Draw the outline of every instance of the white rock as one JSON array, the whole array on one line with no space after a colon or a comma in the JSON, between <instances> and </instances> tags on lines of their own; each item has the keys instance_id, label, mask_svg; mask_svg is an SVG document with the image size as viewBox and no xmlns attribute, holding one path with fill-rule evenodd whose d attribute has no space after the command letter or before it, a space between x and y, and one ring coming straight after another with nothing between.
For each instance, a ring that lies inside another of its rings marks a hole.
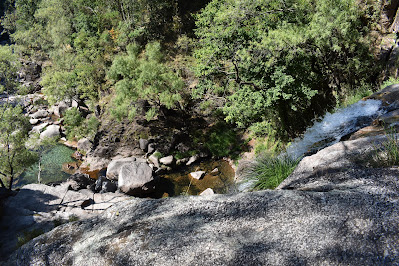
<instances>
[{"instance_id":1,"label":"white rock","mask_svg":"<svg viewBox=\"0 0 399 266\"><path fill-rule=\"evenodd\" d=\"M212 175L216 175L219 174L219 170L220 169L216 168L212 170L211 173Z\"/></svg>"},{"instance_id":2,"label":"white rock","mask_svg":"<svg viewBox=\"0 0 399 266\"><path fill-rule=\"evenodd\" d=\"M198 171L190 173L191 177L195 179L199 180L207 173L204 171Z\"/></svg>"},{"instance_id":3,"label":"white rock","mask_svg":"<svg viewBox=\"0 0 399 266\"><path fill-rule=\"evenodd\" d=\"M35 125L41 120L37 119L33 119L33 118L29 120L29 121L31 125Z\"/></svg>"},{"instance_id":4,"label":"white rock","mask_svg":"<svg viewBox=\"0 0 399 266\"><path fill-rule=\"evenodd\" d=\"M110 162L107 168L106 177L111 180L117 180L118 178L119 172L122 166L126 164L132 163L132 162L136 161L136 159L135 157L131 157L129 158L115 159Z\"/></svg>"},{"instance_id":5,"label":"white rock","mask_svg":"<svg viewBox=\"0 0 399 266\"><path fill-rule=\"evenodd\" d=\"M160 168L159 160L158 157L153 154L148 158L150 162L154 164L155 167Z\"/></svg>"},{"instance_id":6,"label":"white rock","mask_svg":"<svg viewBox=\"0 0 399 266\"><path fill-rule=\"evenodd\" d=\"M31 115L31 118L35 119L44 118L48 116L49 114L49 112L45 110L38 110L38 111Z\"/></svg>"},{"instance_id":7,"label":"white rock","mask_svg":"<svg viewBox=\"0 0 399 266\"><path fill-rule=\"evenodd\" d=\"M205 196L209 195L213 195L215 194L213 190L214 189L208 188L207 189L203 191L198 195Z\"/></svg>"},{"instance_id":8,"label":"white rock","mask_svg":"<svg viewBox=\"0 0 399 266\"><path fill-rule=\"evenodd\" d=\"M33 132L38 133L40 134L43 130L43 129L49 125L48 123L43 123L39 125L33 127L32 130Z\"/></svg>"},{"instance_id":9,"label":"white rock","mask_svg":"<svg viewBox=\"0 0 399 266\"><path fill-rule=\"evenodd\" d=\"M40 139L56 137L59 137L60 135L60 126L56 125L49 125L46 130L40 134Z\"/></svg>"},{"instance_id":10,"label":"white rock","mask_svg":"<svg viewBox=\"0 0 399 266\"><path fill-rule=\"evenodd\" d=\"M174 158L173 155L169 155L171 156L164 157L159 160L159 162L165 165L169 165L173 163Z\"/></svg>"},{"instance_id":11,"label":"white rock","mask_svg":"<svg viewBox=\"0 0 399 266\"><path fill-rule=\"evenodd\" d=\"M198 160L199 158L199 156L197 155L193 155L195 156L191 156L186 164L188 166L192 164Z\"/></svg>"}]
</instances>

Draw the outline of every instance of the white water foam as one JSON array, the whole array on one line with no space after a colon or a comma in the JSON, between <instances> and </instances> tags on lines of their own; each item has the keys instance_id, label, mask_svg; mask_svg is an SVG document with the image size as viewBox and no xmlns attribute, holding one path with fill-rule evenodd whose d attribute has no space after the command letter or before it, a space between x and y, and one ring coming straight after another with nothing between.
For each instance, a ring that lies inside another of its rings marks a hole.
<instances>
[{"instance_id":1,"label":"white water foam","mask_svg":"<svg viewBox=\"0 0 399 266\"><path fill-rule=\"evenodd\" d=\"M364 101L362 100L345 108L337 110L335 113L327 113L321 121L317 122L311 127L306 130L302 138L297 138L287 149L285 154L294 159L300 158L311 150L313 150L331 145L339 141L344 136L357 130L361 127L357 122L359 118L369 118L371 119L376 117L384 112L381 108L382 103L378 100L368 100Z\"/></svg>"}]
</instances>

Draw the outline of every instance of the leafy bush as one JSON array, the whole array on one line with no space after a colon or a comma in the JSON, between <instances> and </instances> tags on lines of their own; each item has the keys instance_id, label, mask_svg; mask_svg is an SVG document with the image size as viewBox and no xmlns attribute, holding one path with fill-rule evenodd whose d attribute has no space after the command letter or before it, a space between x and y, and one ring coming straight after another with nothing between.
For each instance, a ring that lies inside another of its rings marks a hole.
<instances>
[{"instance_id":1,"label":"leafy bush","mask_svg":"<svg viewBox=\"0 0 399 266\"><path fill-rule=\"evenodd\" d=\"M205 145L214 156L219 157L230 156L234 156L235 153L239 153L241 151L240 142L239 138L236 132L225 123L219 123L212 127L210 131L207 135L204 141Z\"/></svg>"},{"instance_id":2,"label":"leafy bush","mask_svg":"<svg viewBox=\"0 0 399 266\"><path fill-rule=\"evenodd\" d=\"M25 231L21 234L23 235L18 236L17 248L18 248L22 246L31 240L44 233L45 232L41 229L34 229L30 231Z\"/></svg>"},{"instance_id":3,"label":"leafy bush","mask_svg":"<svg viewBox=\"0 0 399 266\"><path fill-rule=\"evenodd\" d=\"M291 174L294 170L299 162L299 160L294 160L288 157L274 157L269 154L263 154L255 159L252 165L248 167L245 171L245 177L251 180L255 180L254 190L273 189L275 188Z\"/></svg>"},{"instance_id":4,"label":"leafy bush","mask_svg":"<svg viewBox=\"0 0 399 266\"><path fill-rule=\"evenodd\" d=\"M138 45L131 45L127 46L128 54L117 56L107 74L109 79L113 82L115 89L116 95L112 105L112 113L116 118L121 119L127 117L132 120L136 116L137 112L136 102L141 99L148 101L151 108L145 112L147 120L151 120L160 112L162 112L162 108L172 109L180 106L183 91L184 83L181 78L163 63L163 56L161 52L161 47L159 43L156 42L147 44L144 55L139 55L140 50Z\"/></svg>"},{"instance_id":5,"label":"leafy bush","mask_svg":"<svg viewBox=\"0 0 399 266\"><path fill-rule=\"evenodd\" d=\"M64 119L64 123L66 130L67 138L69 139L86 137L93 138L97 131L99 124L99 122L97 118L93 116L87 119L83 118L78 108L73 107L65 112Z\"/></svg>"}]
</instances>

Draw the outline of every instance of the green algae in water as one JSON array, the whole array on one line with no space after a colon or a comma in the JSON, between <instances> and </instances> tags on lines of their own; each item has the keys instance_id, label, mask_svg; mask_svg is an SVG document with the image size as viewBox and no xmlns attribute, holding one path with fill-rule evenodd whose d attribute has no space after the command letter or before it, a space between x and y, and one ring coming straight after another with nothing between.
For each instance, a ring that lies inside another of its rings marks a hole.
<instances>
[{"instance_id":1,"label":"green algae in water","mask_svg":"<svg viewBox=\"0 0 399 266\"><path fill-rule=\"evenodd\" d=\"M58 144L52 149L43 155L41 164L42 168L41 175L41 183L45 184L51 182L66 180L70 175L62 171L62 165L65 163L71 162L74 160L70 157L74 152L74 150L70 148L60 144ZM27 184L34 183L38 183L37 177L38 175L38 163L36 163L19 176L19 177L14 187L16 188Z\"/></svg>"}]
</instances>

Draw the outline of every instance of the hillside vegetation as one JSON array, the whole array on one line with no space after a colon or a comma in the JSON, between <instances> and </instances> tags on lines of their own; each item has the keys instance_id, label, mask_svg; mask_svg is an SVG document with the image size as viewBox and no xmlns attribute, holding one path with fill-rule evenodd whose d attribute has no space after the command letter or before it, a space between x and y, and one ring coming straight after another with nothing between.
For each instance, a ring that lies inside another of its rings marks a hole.
<instances>
[{"instance_id":1,"label":"hillside vegetation","mask_svg":"<svg viewBox=\"0 0 399 266\"><path fill-rule=\"evenodd\" d=\"M386 3L382 1L332 0L223 0L174 1L170 0L8 0L2 3L4 14L1 21L5 36L10 36L12 45L1 47L0 69L8 69L1 73L2 89L10 93L26 93L31 91L17 87L14 80L17 70L16 59L38 62L42 69L40 85L50 104L64 100L74 100L84 104L94 116L81 117L72 111L66 114L64 125L68 128L68 138L94 136L98 126L105 119L133 122L140 115L148 121L155 121L179 114L185 117L205 117L209 124L216 125L207 136L192 137L192 144L214 139L216 143L207 143L206 147L219 147L212 153L226 155L238 149L229 146L234 140L233 132L248 133L251 137L270 140L259 149L278 150L308 127L314 118L335 107L350 96L377 88L384 77L381 73L383 66L377 55L383 29L381 19ZM214 134L217 128L223 128L223 134Z\"/></svg>"}]
</instances>

